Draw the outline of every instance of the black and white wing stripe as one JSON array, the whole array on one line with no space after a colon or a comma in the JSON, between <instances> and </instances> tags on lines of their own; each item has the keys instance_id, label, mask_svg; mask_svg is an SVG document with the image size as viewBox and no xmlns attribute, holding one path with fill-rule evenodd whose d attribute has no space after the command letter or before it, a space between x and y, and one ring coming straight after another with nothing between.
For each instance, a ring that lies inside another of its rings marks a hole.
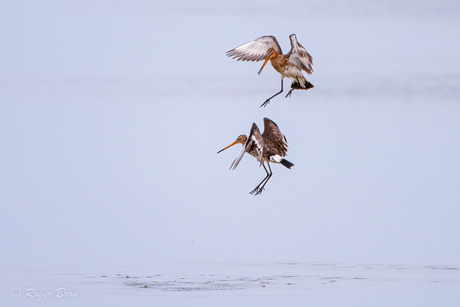
<instances>
[{"instance_id":1,"label":"black and white wing stripe","mask_svg":"<svg viewBox=\"0 0 460 307\"><path fill-rule=\"evenodd\" d=\"M263 160L263 157L265 146L263 137L259 130L257 124L253 123L248 139L246 143L245 147L248 148L248 152L253 156L262 164Z\"/></svg>"},{"instance_id":2,"label":"black and white wing stripe","mask_svg":"<svg viewBox=\"0 0 460 307\"><path fill-rule=\"evenodd\" d=\"M248 137L247 141L240 152L236 158L233 162L230 168L233 169L237 167L246 151L253 156L257 158L262 164L263 160L262 158L263 154L264 143L262 135L259 130L256 124L253 123L250 133Z\"/></svg>"},{"instance_id":3,"label":"black and white wing stripe","mask_svg":"<svg viewBox=\"0 0 460 307\"><path fill-rule=\"evenodd\" d=\"M274 36L264 36L248 43L242 45L231 50L226 52L226 55L235 59L245 61L258 61L265 60L267 56L267 49L272 48L280 54L282 54L281 48L278 43Z\"/></svg>"},{"instance_id":4,"label":"black and white wing stripe","mask_svg":"<svg viewBox=\"0 0 460 307\"><path fill-rule=\"evenodd\" d=\"M289 59L289 61L303 70L309 74L313 74L313 67L312 69L313 61L313 60L311 56L302 45L298 42L295 34L291 34L290 37L291 44L291 48L290 52L286 55Z\"/></svg>"}]
</instances>

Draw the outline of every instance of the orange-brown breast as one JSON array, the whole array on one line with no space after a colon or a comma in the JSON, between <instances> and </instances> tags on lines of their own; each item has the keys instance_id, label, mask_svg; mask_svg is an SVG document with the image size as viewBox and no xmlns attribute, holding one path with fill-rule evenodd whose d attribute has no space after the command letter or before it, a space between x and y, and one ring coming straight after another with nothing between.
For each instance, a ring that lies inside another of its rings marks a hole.
<instances>
[{"instance_id":1,"label":"orange-brown breast","mask_svg":"<svg viewBox=\"0 0 460 307\"><path fill-rule=\"evenodd\" d=\"M289 62L288 58L283 55L278 55L278 53L276 57L271 57L270 60L273 67L277 72L281 74L285 74L286 70L288 70L292 64Z\"/></svg>"}]
</instances>

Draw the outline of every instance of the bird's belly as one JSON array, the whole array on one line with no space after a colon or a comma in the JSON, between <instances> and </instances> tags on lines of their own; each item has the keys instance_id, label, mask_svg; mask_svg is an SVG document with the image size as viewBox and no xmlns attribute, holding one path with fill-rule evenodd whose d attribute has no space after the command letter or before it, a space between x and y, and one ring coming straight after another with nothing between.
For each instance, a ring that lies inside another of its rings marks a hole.
<instances>
[{"instance_id":1,"label":"bird's belly","mask_svg":"<svg viewBox=\"0 0 460 307\"><path fill-rule=\"evenodd\" d=\"M253 150L253 148L251 148L245 152L247 152L247 153L256 158L258 157L258 154L256 150Z\"/></svg>"},{"instance_id":2,"label":"bird's belly","mask_svg":"<svg viewBox=\"0 0 460 307\"><path fill-rule=\"evenodd\" d=\"M295 78L300 75L301 77L302 75L302 74L300 70L295 66L289 63L286 64L282 66L280 65L274 66L275 70L283 76L289 78Z\"/></svg>"},{"instance_id":3,"label":"bird's belly","mask_svg":"<svg viewBox=\"0 0 460 307\"><path fill-rule=\"evenodd\" d=\"M259 162L261 162L261 158L260 155L259 155L255 152L250 152L249 154L255 158L257 158L255 159Z\"/></svg>"},{"instance_id":4,"label":"bird's belly","mask_svg":"<svg viewBox=\"0 0 460 307\"><path fill-rule=\"evenodd\" d=\"M255 158L256 158L256 159L260 164L263 160L263 162L268 162L268 159L266 157L262 156L262 158L256 151L252 151L248 153Z\"/></svg>"}]
</instances>

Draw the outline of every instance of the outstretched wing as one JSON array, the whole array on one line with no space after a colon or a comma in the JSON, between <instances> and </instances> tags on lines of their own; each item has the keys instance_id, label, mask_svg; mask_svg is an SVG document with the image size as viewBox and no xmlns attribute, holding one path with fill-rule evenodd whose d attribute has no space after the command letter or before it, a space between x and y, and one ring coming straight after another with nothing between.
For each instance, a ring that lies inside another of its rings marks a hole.
<instances>
[{"instance_id":1,"label":"outstretched wing","mask_svg":"<svg viewBox=\"0 0 460 307\"><path fill-rule=\"evenodd\" d=\"M267 50L271 48L275 49L279 54L283 54L282 53L281 49L275 37L273 36L264 36L248 43L242 45L231 50L226 52L226 55L235 59L245 61L258 61L265 60L267 56Z\"/></svg>"},{"instance_id":2,"label":"outstretched wing","mask_svg":"<svg viewBox=\"0 0 460 307\"><path fill-rule=\"evenodd\" d=\"M264 131L262 135L263 139L265 143L265 147L268 152L267 153L269 157L273 156L278 155L282 157L286 156L288 145L287 140L278 127L275 122L267 118L264 118Z\"/></svg>"},{"instance_id":3,"label":"outstretched wing","mask_svg":"<svg viewBox=\"0 0 460 307\"><path fill-rule=\"evenodd\" d=\"M262 164L262 158L264 145L264 141L262 135L259 130L256 124L253 123L250 133L248 137L247 141L240 152L236 158L233 162L230 168L234 169L237 167L246 151L250 154L258 159Z\"/></svg>"},{"instance_id":4,"label":"outstretched wing","mask_svg":"<svg viewBox=\"0 0 460 307\"><path fill-rule=\"evenodd\" d=\"M311 56L302 45L298 42L295 34L291 34L290 37L291 44L291 48L290 52L286 55L291 63L297 66L309 74L313 73L312 64L313 66L313 60Z\"/></svg>"},{"instance_id":5,"label":"outstretched wing","mask_svg":"<svg viewBox=\"0 0 460 307\"><path fill-rule=\"evenodd\" d=\"M238 155L232 163L230 167L230 169L235 170L238 165L240 161L241 161L246 149L245 146L243 146Z\"/></svg>"}]
</instances>

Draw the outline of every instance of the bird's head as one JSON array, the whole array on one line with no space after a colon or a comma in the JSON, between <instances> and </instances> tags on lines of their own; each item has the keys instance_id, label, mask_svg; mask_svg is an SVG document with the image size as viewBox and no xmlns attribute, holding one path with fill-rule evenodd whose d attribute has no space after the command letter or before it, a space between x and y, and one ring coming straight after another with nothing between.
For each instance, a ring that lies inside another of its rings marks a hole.
<instances>
[{"instance_id":1,"label":"bird's head","mask_svg":"<svg viewBox=\"0 0 460 307\"><path fill-rule=\"evenodd\" d=\"M267 57L268 59L275 58L278 54L278 52L273 48L269 48L267 51Z\"/></svg>"},{"instance_id":2,"label":"bird's head","mask_svg":"<svg viewBox=\"0 0 460 307\"><path fill-rule=\"evenodd\" d=\"M247 136L245 135L239 135L235 141L231 144L219 151L216 153L219 153L229 148L230 147L239 143L243 145L245 144L247 140Z\"/></svg>"}]
</instances>

